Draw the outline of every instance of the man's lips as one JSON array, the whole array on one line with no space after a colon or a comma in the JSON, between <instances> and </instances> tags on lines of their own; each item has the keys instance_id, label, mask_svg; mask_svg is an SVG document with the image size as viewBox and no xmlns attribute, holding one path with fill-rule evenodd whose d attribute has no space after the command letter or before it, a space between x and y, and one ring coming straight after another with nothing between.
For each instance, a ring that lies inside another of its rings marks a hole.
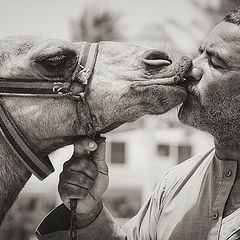
<instances>
[{"instance_id":1,"label":"man's lips","mask_svg":"<svg viewBox=\"0 0 240 240\"><path fill-rule=\"evenodd\" d=\"M181 86L182 86L188 89L189 88L197 84L197 82L193 77L189 76L184 78L182 78L184 79L177 84Z\"/></svg>"},{"instance_id":2,"label":"man's lips","mask_svg":"<svg viewBox=\"0 0 240 240\"><path fill-rule=\"evenodd\" d=\"M185 86L186 92L188 97L193 97L191 98L198 99L199 101L200 97L200 94L197 90L194 85L190 85L186 87Z\"/></svg>"}]
</instances>

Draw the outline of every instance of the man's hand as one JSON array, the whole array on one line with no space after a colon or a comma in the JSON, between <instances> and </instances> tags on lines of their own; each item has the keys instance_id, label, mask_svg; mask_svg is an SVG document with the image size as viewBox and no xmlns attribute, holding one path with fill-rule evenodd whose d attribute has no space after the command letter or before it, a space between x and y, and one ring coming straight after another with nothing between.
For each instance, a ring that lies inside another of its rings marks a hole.
<instances>
[{"instance_id":1,"label":"man's hand","mask_svg":"<svg viewBox=\"0 0 240 240\"><path fill-rule=\"evenodd\" d=\"M96 142L88 138L84 138L83 140L79 140L74 146L74 153L71 159L64 164L62 173L60 175L60 179L58 187L59 192L62 200L65 205L70 209L70 199L77 199L77 207L76 212L85 215L89 214L98 204L101 200L104 193L107 188L109 181L108 172L108 168L105 161L105 142L101 143L97 146ZM89 157L90 152L92 157Z\"/></svg>"}]
</instances>

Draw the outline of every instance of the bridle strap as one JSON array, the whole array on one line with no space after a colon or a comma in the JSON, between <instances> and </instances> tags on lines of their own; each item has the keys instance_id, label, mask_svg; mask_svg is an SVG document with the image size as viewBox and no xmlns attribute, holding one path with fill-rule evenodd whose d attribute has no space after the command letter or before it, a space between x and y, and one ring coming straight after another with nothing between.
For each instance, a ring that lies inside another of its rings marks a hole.
<instances>
[{"instance_id":1,"label":"bridle strap","mask_svg":"<svg viewBox=\"0 0 240 240\"><path fill-rule=\"evenodd\" d=\"M84 92L76 92L74 88L77 84L81 85L83 90L89 83L90 78L94 68L98 51L98 44L84 43L84 47L81 48L77 66L70 80L68 81L60 81L52 82L47 80L11 79L0 79L0 96L26 96L39 97L37 96L46 97L59 97L66 96L71 97L75 100L85 103L85 99ZM0 101L0 131L11 149L25 166L37 177L41 180L45 179L50 174L54 171L54 169L48 157L49 156L39 157L34 151L15 123L10 114L5 108L1 99ZM88 104L85 108L89 112L86 114L91 116ZM92 122L89 123L91 126Z\"/></svg>"},{"instance_id":2,"label":"bridle strap","mask_svg":"<svg viewBox=\"0 0 240 240\"><path fill-rule=\"evenodd\" d=\"M37 95L42 96L51 95L49 96L55 95L66 94L70 92L69 87L70 89L71 82L53 82L41 80L15 79L0 79L0 95L15 96L26 96Z\"/></svg>"},{"instance_id":3,"label":"bridle strap","mask_svg":"<svg viewBox=\"0 0 240 240\"><path fill-rule=\"evenodd\" d=\"M51 97L66 96L70 96L74 98L80 98L80 92L76 95L71 87L74 83L79 84L84 86L87 85L93 71L98 51L98 43L92 43L84 42L79 55L78 60L77 66L71 77L71 79L67 81L53 81L40 79L12 79L0 78L0 96L30 96Z\"/></svg>"},{"instance_id":4,"label":"bridle strap","mask_svg":"<svg viewBox=\"0 0 240 240\"><path fill-rule=\"evenodd\" d=\"M35 154L30 145L21 133L13 120L9 114L3 107L3 104L1 99L0 102L0 126L1 126L0 130L5 140L11 148L11 149L17 156L24 165L36 176L41 180L42 180L48 176L48 175L54 171L54 169L48 157L48 156L40 158Z\"/></svg>"}]
</instances>

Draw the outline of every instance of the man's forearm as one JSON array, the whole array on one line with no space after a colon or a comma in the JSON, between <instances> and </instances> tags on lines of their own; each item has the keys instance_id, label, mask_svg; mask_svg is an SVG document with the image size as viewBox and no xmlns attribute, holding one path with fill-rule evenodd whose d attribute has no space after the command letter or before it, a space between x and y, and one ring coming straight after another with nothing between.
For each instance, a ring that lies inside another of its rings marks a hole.
<instances>
[{"instance_id":1,"label":"man's forearm","mask_svg":"<svg viewBox=\"0 0 240 240\"><path fill-rule=\"evenodd\" d=\"M77 214L77 229L80 229L87 226L93 222L98 216L102 210L103 208L103 204L101 199L98 203L92 210L89 214Z\"/></svg>"},{"instance_id":2,"label":"man's forearm","mask_svg":"<svg viewBox=\"0 0 240 240\"><path fill-rule=\"evenodd\" d=\"M78 224L77 235L78 239L85 240L123 240L127 239L125 235L117 223L105 207L102 207L101 203L96 207L92 213L91 217L89 216L84 219L83 216L78 216L77 220ZM43 221L38 228L36 232L38 239L42 240L65 239L70 238L69 234L70 222L71 215L70 210L63 205L61 205L50 213ZM101 210L98 214L99 208ZM92 220L95 216L95 218L92 222Z\"/></svg>"}]
</instances>

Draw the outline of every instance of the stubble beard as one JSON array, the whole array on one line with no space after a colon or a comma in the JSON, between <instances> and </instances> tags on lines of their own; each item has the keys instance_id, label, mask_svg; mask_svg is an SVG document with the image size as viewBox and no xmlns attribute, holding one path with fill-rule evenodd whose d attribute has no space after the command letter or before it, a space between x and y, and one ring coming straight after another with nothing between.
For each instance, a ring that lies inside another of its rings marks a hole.
<instances>
[{"instance_id":1,"label":"stubble beard","mask_svg":"<svg viewBox=\"0 0 240 240\"><path fill-rule=\"evenodd\" d=\"M218 108L218 106L210 105L203 104L195 98L188 97L186 101L183 104L178 113L179 120L183 125L187 126L192 127L201 131L206 132L213 136L214 140L216 146L223 149L229 149L233 150L240 149L240 127L239 120L238 116L231 118Z\"/></svg>"}]
</instances>

